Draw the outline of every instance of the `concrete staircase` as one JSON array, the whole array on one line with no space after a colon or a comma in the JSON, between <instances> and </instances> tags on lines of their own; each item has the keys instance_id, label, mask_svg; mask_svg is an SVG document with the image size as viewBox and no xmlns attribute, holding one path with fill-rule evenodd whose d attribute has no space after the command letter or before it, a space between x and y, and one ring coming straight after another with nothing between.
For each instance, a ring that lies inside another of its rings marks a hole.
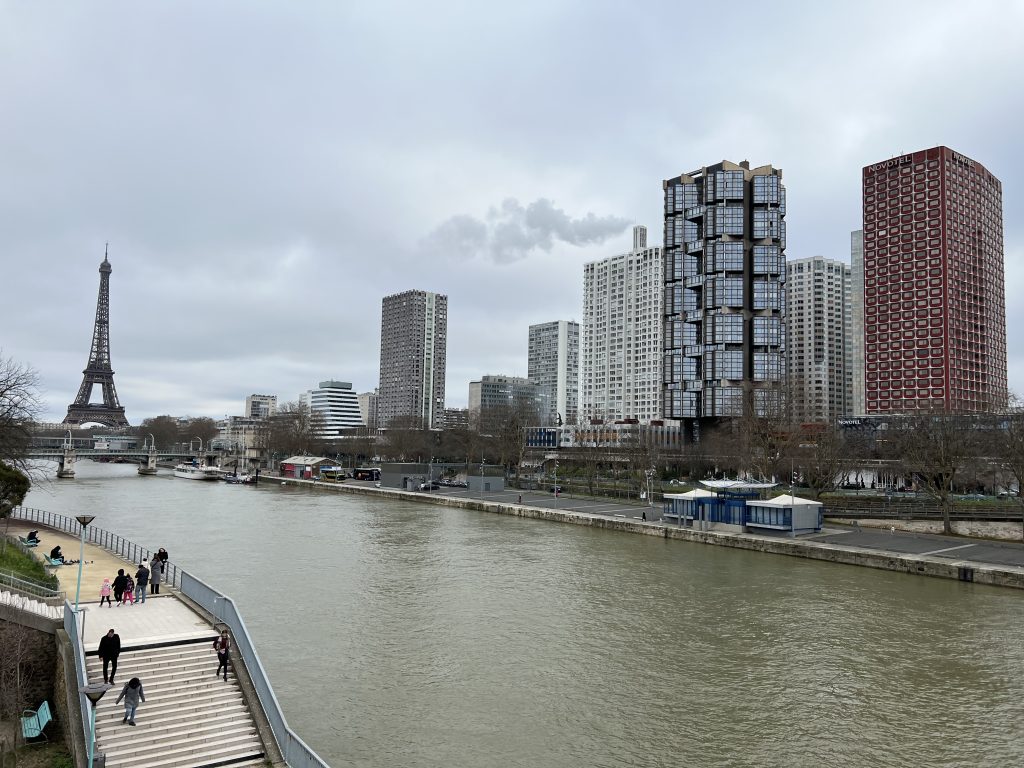
<instances>
[{"instance_id":1,"label":"concrete staircase","mask_svg":"<svg viewBox=\"0 0 1024 768\"><path fill-rule=\"evenodd\" d=\"M124 648L120 654L115 686L101 700L97 713L97 753L106 753L106 768L211 768L215 766L265 766L264 750L252 717L245 703L231 664L227 682L215 674L217 663L212 634L207 638L168 644L148 644L141 648ZM124 706L115 702L125 683L133 677L141 679L146 700L136 711L136 728L123 723ZM87 657L87 674L90 682L102 682L102 662L95 654Z\"/></svg>"}]
</instances>

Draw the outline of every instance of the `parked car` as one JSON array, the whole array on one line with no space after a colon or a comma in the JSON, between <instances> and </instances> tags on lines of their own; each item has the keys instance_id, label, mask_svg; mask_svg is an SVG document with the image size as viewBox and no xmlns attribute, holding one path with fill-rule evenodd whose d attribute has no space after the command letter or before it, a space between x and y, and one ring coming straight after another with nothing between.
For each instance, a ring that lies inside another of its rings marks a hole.
<instances>
[{"instance_id":1,"label":"parked car","mask_svg":"<svg viewBox=\"0 0 1024 768\"><path fill-rule=\"evenodd\" d=\"M437 490L441 488L441 484L436 481L429 481L431 482L426 482L419 485L419 491Z\"/></svg>"},{"instance_id":2,"label":"parked car","mask_svg":"<svg viewBox=\"0 0 1024 768\"><path fill-rule=\"evenodd\" d=\"M560 485L554 485L549 488L549 492L554 493L560 493L564 490L562 486Z\"/></svg>"}]
</instances>

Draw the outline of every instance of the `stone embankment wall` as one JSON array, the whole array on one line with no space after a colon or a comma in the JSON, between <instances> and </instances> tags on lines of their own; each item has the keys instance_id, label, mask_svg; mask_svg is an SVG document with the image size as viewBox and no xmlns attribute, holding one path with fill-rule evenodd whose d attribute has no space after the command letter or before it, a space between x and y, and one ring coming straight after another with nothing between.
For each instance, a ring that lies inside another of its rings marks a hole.
<instances>
[{"instance_id":1,"label":"stone embankment wall","mask_svg":"<svg viewBox=\"0 0 1024 768\"><path fill-rule=\"evenodd\" d=\"M1020 541L1022 537L1022 524L1018 522L968 521L954 521L950 522L954 534L968 537L1014 541ZM944 533L942 520L912 520L914 521L856 518L859 527L887 529L894 526L896 530L910 532L940 534ZM856 521L851 518L828 518L829 521L841 524L850 524Z\"/></svg>"},{"instance_id":2,"label":"stone embankment wall","mask_svg":"<svg viewBox=\"0 0 1024 768\"><path fill-rule=\"evenodd\" d=\"M318 487L364 495L435 504L528 518L545 520L736 548L902 572L1000 586L1024 589L1024 568L966 563L952 559L895 553L839 545L811 540L759 535L696 530L655 523L560 510L483 501L474 499L422 494L390 489L315 483ZM315 484L310 481L287 480L288 483Z\"/></svg>"}]
</instances>

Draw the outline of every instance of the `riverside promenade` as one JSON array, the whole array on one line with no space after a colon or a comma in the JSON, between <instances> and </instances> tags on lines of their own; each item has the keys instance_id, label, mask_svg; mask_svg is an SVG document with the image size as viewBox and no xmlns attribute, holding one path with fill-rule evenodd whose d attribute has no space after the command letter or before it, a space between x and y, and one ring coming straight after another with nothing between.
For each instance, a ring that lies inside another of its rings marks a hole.
<instances>
[{"instance_id":1,"label":"riverside promenade","mask_svg":"<svg viewBox=\"0 0 1024 768\"><path fill-rule=\"evenodd\" d=\"M102 635L113 628L122 643L114 685L100 701L96 713L96 755L103 754L107 768L210 768L214 766L293 766L297 768L326 768L326 764L288 728L241 618L230 600L172 564L158 595L147 594L145 602L99 605L103 578L113 579L119 568L133 576L148 551L107 532L89 527L84 547L78 614L72 608L78 583L78 563L51 567L69 601L64 613L65 628L82 652L78 662L78 685L103 683L103 665L96 652ZM10 533L19 537L36 528L41 542L33 552L40 560L58 543L67 559L78 559L81 539L73 534L75 519L19 507L10 522ZM141 680L146 700L137 710L135 727L122 722L124 706L115 702L123 687L134 676ZM212 641L227 628L232 646L227 677L215 675L218 664ZM89 742L89 727L85 717L82 724L64 723L80 751ZM78 698L78 691L69 678L68 699ZM82 701L80 711L86 712L89 705Z\"/></svg>"},{"instance_id":2,"label":"riverside promenade","mask_svg":"<svg viewBox=\"0 0 1024 768\"><path fill-rule=\"evenodd\" d=\"M1024 589L1024 543L978 540L964 537L828 525L821 532L792 538L762 534L694 530L661 520L661 507L613 500L576 497L531 491L509 490L473 495L464 489L448 488L426 492L417 492L375 487L374 483L349 481L338 484L267 476L267 480L334 491L444 505L493 513L546 520L756 551L991 585Z\"/></svg>"}]
</instances>

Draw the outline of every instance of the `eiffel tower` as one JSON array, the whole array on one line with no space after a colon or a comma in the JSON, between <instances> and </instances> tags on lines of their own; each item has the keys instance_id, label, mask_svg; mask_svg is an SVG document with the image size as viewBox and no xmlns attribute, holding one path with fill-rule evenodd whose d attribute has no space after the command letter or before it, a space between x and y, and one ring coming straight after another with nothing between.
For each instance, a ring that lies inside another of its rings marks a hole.
<instances>
[{"instance_id":1,"label":"eiffel tower","mask_svg":"<svg viewBox=\"0 0 1024 768\"><path fill-rule=\"evenodd\" d=\"M86 423L96 423L113 428L130 426L125 416L125 408L119 404L113 380L114 373L110 364L109 335L109 277L112 270L105 248L104 259L99 268L100 282L91 352L80 389L75 400L68 408L67 414L62 423L67 426L80 426ZM89 402L94 385L102 386L104 402L95 404Z\"/></svg>"}]
</instances>

